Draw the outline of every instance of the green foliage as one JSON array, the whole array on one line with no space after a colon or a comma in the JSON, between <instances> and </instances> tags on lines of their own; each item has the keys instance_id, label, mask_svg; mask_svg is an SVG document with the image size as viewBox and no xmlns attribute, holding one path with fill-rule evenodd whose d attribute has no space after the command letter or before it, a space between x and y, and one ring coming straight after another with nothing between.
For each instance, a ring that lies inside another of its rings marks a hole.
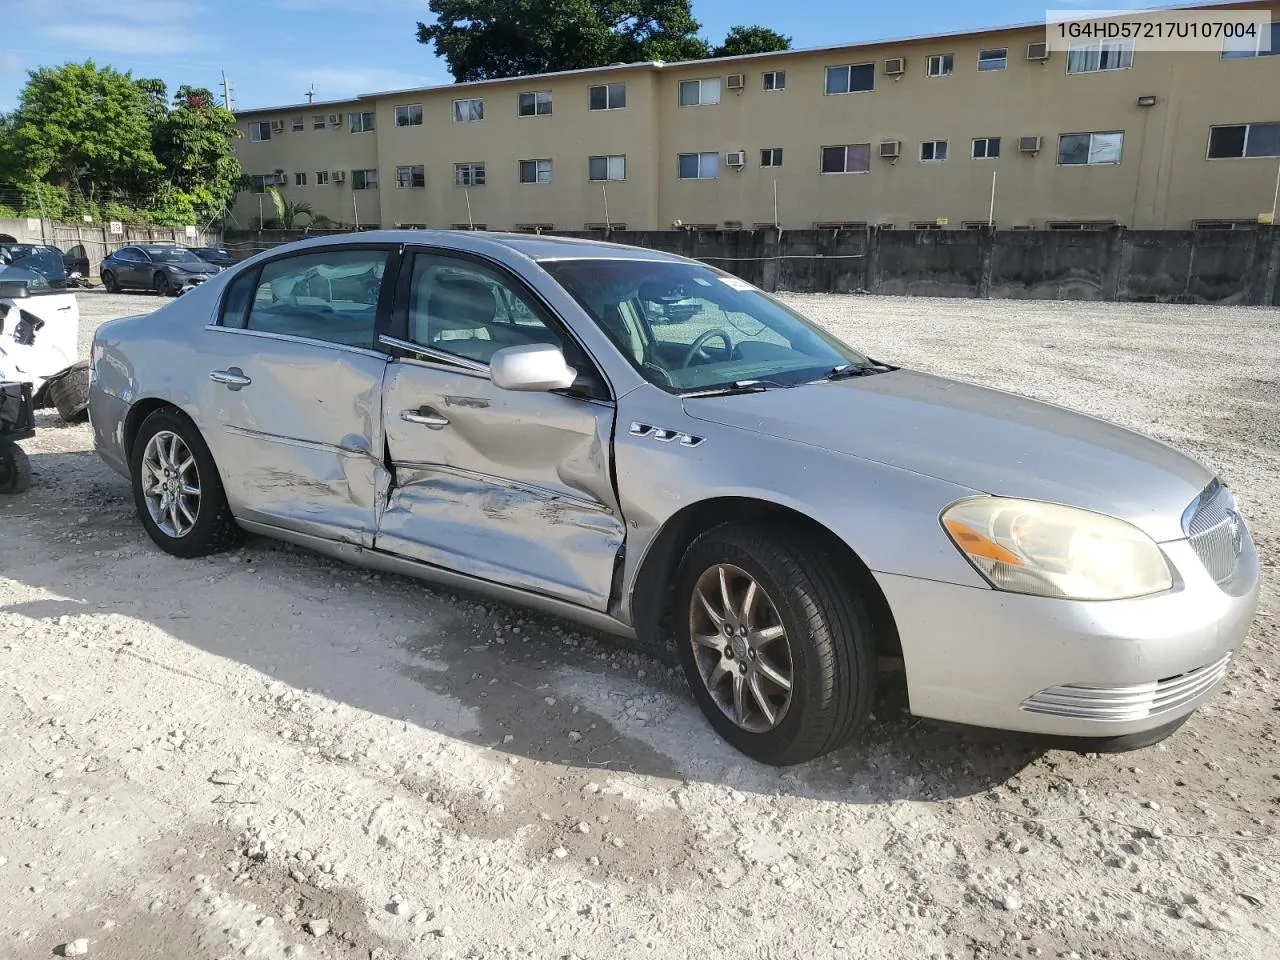
<instances>
[{"instance_id":1,"label":"green foliage","mask_svg":"<svg viewBox=\"0 0 1280 960\"><path fill-rule=\"evenodd\" d=\"M244 178L231 146L237 134L234 115L217 105L210 90L180 86L170 107L166 85L156 79L141 79L88 61L32 71L13 115L0 118L0 183L8 183L19 197L18 214L61 220L116 220L178 226L206 222L219 217L232 201Z\"/></svg>"},{"instance_id":2,"label":"green foliage","mask_svg":"<svg viewBox=\"0 0 1280 960\"><path fill-rule=\"evenodd\" d=\"M757 26L735 26L731 28L724 42L713 50L713 56L718 57L736 56L749 54L773 52L791 49L792 39L769 28Z\"/></svg>"},{"instance_id":3,"label":"green foliage","mask_svg":"<svg viewBox=\"0 0 1280 960\"><path fill-rule=\"evenodd\" d=\"M279 224L279 228L286 229L293 229L296 225L296 219L300 216L306 216L314 222L314 212L312 207L307 201L288 201L278 187L270 186L267 191L276 215L275 219Z\"/></svg>"},{"instance_id":4,"label":"green foliage","mask_svg":"<svg viewBox=\"0 0 1280 960\"><path fill-rule=\"evenodd\" d=\"M712 46L698 35L700 25L693 15L690 0L430 0L429 9L437 17L433 24L418 23L417 39L446 61L456 82L462 82L653 60L669 62L702 59L712 55ZM791 40L764 27L735 27L720 49L733 46L735 52L788 49Z\"/></svg>"}]
</instances>

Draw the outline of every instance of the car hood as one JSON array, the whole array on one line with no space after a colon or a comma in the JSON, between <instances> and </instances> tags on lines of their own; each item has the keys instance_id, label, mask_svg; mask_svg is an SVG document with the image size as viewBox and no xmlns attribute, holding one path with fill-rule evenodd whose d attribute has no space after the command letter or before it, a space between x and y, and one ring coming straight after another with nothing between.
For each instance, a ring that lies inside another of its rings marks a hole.
<instances>
[{"instance_id":1,"label":"car hood","mask_svg":"<svg viewBox=\"0 0 1280 960\"><path fill-rule=\"evenodd\" d=\"M219 268L214 264L204 261L197 263L185 262L170 264L183 272L195 274L205 274L212 275L219 272Z\"/></svg>"},{"instance_id":2,"label":"car hood","mask_svg":"<svg viewBox=\"0 0 1280 960\"><path fill-rule=\"evenodd\" d=\"M685 399L685 410L694 418L806 444L916 472L982 492L1078 506L1129 521L1159 541L1182 539L1181 514L1213 478L1211 471L1169 446L1103 420L1017 395L908 370L897 370L863 377L752 394Z\"/></svg>"}]
</instances>

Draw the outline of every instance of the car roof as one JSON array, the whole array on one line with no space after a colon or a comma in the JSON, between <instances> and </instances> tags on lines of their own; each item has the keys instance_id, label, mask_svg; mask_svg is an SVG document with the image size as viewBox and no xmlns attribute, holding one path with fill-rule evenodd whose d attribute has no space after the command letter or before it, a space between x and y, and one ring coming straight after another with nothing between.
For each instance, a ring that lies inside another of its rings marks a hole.
<instances>
[{"instance_id":1,"label":"car roof","mask_svg":"<svg viewBox=\"0 0 1280 960\"><path fill-rule=\"evenodd\" d=\"M605 259L686 262L686 258L660 251L591 239L530 234L456 230L419 230L383 230L363 231L358 234L329 235L300 242L315 246L356 242L436 245L456 250L499 255L504 251L517 253L535 261L578 259Z\"/></svg>"}]
</instances>

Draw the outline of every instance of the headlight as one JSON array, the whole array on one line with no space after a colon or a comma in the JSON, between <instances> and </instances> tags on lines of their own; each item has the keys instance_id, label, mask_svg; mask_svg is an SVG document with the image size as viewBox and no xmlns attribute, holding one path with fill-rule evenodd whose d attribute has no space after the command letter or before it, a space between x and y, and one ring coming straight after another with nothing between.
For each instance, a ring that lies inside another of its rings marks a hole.
<instances>
[{"instance_id":1,"label":"headlight","mask_svg":"<svg viewBox=\"0 0 1280 960\"><path fill-rule=\"evenodd\" d=\"M1041 502L995 497L982 497L960 501L944 511L941 522L955 544L993 587L1003 591L1076 600L1110 600L1139 597L1171 589L1173 576L1161 550L1151 538L1127 522L1082 509Z\"/></svg>"}]
</instances>

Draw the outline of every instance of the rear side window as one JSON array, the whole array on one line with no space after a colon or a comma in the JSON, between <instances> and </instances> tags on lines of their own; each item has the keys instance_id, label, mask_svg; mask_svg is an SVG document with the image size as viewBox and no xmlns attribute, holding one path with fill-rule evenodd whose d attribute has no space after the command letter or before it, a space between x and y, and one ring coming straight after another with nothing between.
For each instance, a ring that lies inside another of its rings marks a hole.
<instances>
[{"instance_id":1,"label":"rear side window","mask_svg":"<svg viewBox=\"0 0 1280 960\"><path fill-rule=\"evenodd\" d=\"M242 329L246 326L251 295L256 283L257 270L249 270L232 281L224 295L221 326Z\"/></svg>"},{"instance_id":2,"label":"rear side window","mask_svg":"<svg viewBox=\"0 0 1280 960\"><path fill-rule=\"evenodd\" d=\"M289 257L266 263L256 277L241 327L246 329L311 339L367 349L373 348L377 313L390 251L377 249L337 250L302 256ZM238 278L228 292L223 325L236 326L234 310L240 309L236 298L247 294L238 290L243 278Z\"/></svg>"}]
</instances>

